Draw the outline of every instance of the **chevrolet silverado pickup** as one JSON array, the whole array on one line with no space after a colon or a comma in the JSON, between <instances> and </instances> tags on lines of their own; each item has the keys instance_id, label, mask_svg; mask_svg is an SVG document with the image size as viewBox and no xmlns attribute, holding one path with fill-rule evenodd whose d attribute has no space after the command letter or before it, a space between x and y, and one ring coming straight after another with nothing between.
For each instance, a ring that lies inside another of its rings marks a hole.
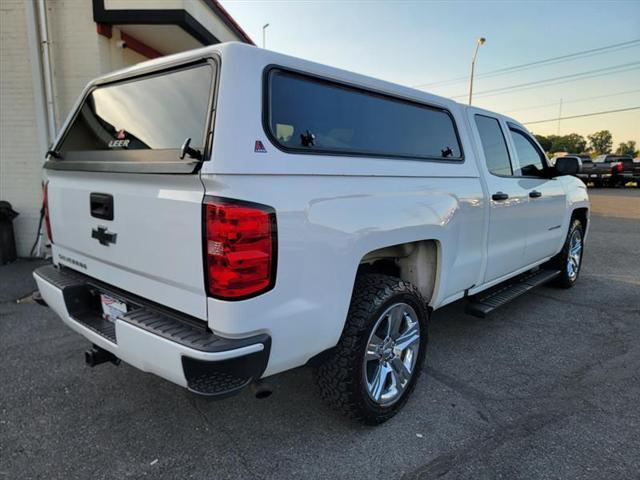
<instances>
[{"instance_id":1,"label":"chevrolet silverado pickup","mask_svg":"<svg viewBox=\"0 0 640 480\"><path fill-rule=\"evenodd\" d=\"M633 181L640 175L632 157L627 155L601 155L591 160L582 160L582 165L577 176L582 179L585 183L592 182L597 187L610 187L623 186L628 182Z\"/></svg>"},{"instance_id":2,"label":"chevrolet silverado pickup","mask_svg":"<svg viewBox=\"0 0 640 480\"><path fill-rule=\"evenodd\" d=\"M89 365L122 361L202 395L224 397L275 374L305 365L312 366L320 395L331 406L369 425L389 420L405 403L415 386L427 352L428 322L433 311L462 298L469 313L480 317L539 284L552 282L567 289L578 280L589 219L589 201L585 185L574 176L580 164L574 159L560 159L552 168L534 137L514 119L420 91L246 45L231 42L156 59L98 78L85 88L45 161L44 220L52 246L53 263L33 272L44 302L70 327L93 344L85 355Z\"/></svg>"}]
</instances>

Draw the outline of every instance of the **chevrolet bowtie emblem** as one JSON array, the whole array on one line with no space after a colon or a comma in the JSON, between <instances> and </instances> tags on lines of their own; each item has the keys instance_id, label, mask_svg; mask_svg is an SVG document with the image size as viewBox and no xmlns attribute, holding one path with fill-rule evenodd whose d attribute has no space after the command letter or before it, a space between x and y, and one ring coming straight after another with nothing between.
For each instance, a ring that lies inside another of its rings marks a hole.
<instances>
[{"instance_id":1,"label":"chevrolet bowtie emblem","mask_svg":"<svg viewBox=\"0 0 640 480\"><path fill-rule=\"evenodd\" d=\"M92 235L91 233L92 238L97 239L101 245L109 246L110 243L116 244L117 234L115 233L109 233L106 227L99 226L97 229L92 229Z\"/></svg>"}]
</instances>

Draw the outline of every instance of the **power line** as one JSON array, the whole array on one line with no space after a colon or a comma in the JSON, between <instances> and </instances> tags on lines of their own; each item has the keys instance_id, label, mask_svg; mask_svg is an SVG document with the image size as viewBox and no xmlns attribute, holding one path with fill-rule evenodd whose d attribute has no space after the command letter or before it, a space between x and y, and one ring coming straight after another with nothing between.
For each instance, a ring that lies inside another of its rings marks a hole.
<instances>
[{"instance_id":1,"label":"power line","mask_svg":"<svg viewBox=\"0 0 640 480\"><path fill-rule=\"evenodd\" d=\"M476 78L484 78L502 75L539 66L545 66L563 61L573 57L587 57L604 53L610 50L620 50L633 47L640 43L640 39L637 39L629 41L610 45L559 56L513 66L494 70L477 75ZM462 76L450 79L415 85L411 88L420 88L434 86L442 86L446 84L453 84L468 80L469 76Z\"/></svg>"},{"instance_id":2,"label":"power line","mask_svg":"<svg viewBox=\"0 0 640 480\"><path fill-rule=\"evenodd\" d=\"M587 113L588 114L583 114L570 116L541 120L526 122L522 122L522 124L526 125L542 123L570 119L600 115L614 113L636 110L640 109L640 105L635 107L632 107L620 109L604 111Z\"/></svg>"},{"instance_id":3,"label":"power line","mask_svg":"<svg viewBox=\"0 0 640 480\"><path fill-rule=\"evenodd\" d=\"M581 98L579 99L567 100L563 100L563 104L572 103L577 103L585 101L611 97L634 93L640 92L640 89L634 89L636 90L631 90L609 94ZM554 103L541 104L528 106L505 111L502 113L510 113L520 111L529 110L547 107L552 106L557 106L559 102L552 102Z\"/></svg>"},{"instance_id":4,"label":"power line","mask_svg":"<svg viewBox=\"0 0 640 480\"><path fill-rule=\"evenodd\" d=\"M633 62L624 64L572 74L546 79L530 82L503 87L478 92L475 96L492 96L516 90L524 90L536 87L543 84L553 85L605 75L636 69L640 64L640 62ZM450 98L459 98L466 97L466 94L459 94Z\"/></svg>"}]
</instances>

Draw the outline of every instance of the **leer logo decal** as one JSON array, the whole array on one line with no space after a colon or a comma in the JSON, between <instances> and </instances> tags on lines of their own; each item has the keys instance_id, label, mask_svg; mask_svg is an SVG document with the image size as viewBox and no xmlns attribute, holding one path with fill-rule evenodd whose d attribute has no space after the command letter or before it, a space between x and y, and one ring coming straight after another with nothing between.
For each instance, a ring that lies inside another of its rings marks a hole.
<instances>
[{"instance_id":1,"label":"leer logo decal","mask_svg":"<svg viewBox=\"0 0 640 480\"><path fill-rule=\"evenodd\" d=\"M117 132L116 136L116 140L111 140L108 144L109 148L126 148L130 142L130 140L126 139L125 140L126 135L125 131L126 130L122 129Z\"/></svg>"}]
</instances>

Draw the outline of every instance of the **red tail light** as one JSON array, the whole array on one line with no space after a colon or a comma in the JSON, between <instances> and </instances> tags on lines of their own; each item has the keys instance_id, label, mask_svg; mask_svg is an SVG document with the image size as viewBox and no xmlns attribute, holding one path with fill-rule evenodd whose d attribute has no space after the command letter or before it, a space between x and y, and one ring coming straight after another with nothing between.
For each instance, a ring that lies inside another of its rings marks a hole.
<instances>
[{"instance_id":1,"label":"red tail light","mask_svg":"<svg viewBox=\"0 0 640 480\"><path fill-rule=\"evenodd\" d=\"M48 181L45 181L43 188L43 201L44 217L46 229L49 240L53 243L52 231L50 221L49 211L48 198Z\"/></svg>"},{"instance_id":2,"label":"red tail light","mask_svg":"<svg viewBox=\"0 0 640 480\"><path fill-rule=\"evenodd\" d=\"M206 286L209 294L214 297L224 299L240 299L255 296L272 288L275 282L276 252L276 223L274 210L267 206L216 197L204 197L204 221L206 277Z\"/></svg>"},{"instance_id":3,"label":"red tail light","mask_svg":"<svg viewBox=\"0 0 640 480\"><path fill-rule=\"evenodd\" d=\"M615 167L618 173L619 171L619 173L623 172L623 168L624 168L623 162L618 162Z\"/></svg>"}]
</instances>

